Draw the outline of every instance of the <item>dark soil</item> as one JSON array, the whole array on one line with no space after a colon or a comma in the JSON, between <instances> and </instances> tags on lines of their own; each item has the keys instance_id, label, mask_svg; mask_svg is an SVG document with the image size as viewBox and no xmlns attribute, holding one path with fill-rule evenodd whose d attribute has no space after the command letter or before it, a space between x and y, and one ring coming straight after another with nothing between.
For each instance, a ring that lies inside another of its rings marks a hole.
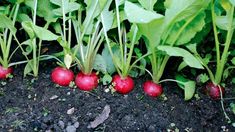
<instances>
[{"instance_id":1,"label":"dark soil","mask_svg":"<svg viewBox=\"0 0 235 132\"><path fill-rule=\"evenodd\" d=\"M184 101L183 96L183 92L173 83L168 83L164 84L164 91L165 97L157 98L157 99L148 97L144 94L141 85L146 78L144 77L135 80L135 89L129 94L124 96L116 93L105 92L105 90L108 86L101 85L95 90L91 92L84 92L77 89L65 87L58 87L50 81L50 76L51 66L43 69L38 79L30 77L23 78L22 74L23 68L16 68L15 74L14 78L6 81L2 81L0 85L0 132L9 131L23 132L30 131L53 131L57 132L69 130L72 132L71 126L77 130L75 131L103 131L108 132L113 131L118 132L145 131L149 132L174 131L215 131L235 131L231 124L228 124L224 117L220 103L220 101L215 101L210 99L205 95L198 91L200 98L194 98L190 101ZM93 129L87 128L90 122L94 120L103 110L106 105L110 105L111 112L107 120L97 127ZM229 101L225 101L226 110L231 118L235 121L235 119L229 108ZM232 96L230 90L231 92L232 85L231 87L226 89L226 96ZM74 113L69 115L66 111L72 108L75 108ZM55 99L49 99L55 95L59 97Z\"/></svg>"}]
</instances>

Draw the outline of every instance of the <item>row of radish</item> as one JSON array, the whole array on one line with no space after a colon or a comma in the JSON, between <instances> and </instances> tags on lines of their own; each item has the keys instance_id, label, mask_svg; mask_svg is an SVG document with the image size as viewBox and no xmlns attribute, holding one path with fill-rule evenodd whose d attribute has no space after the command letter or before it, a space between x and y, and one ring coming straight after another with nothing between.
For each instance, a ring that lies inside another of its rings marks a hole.
<instances>
[{"instance_id":1,"label":"row of radish","mask_svg":"<svg viewBox=\"0 0 235 132\"><path fill-rule=\"evenodd\" d=\"M88 91L90 91L94 89L98 86L99 79L98 75L94 72L88 75L81 72L80 72L76 75L75 82L76 86L81 90ZM73 80L74 82L74 75L73 71L70 70L62 67L58 67L54 69L51 74L51 78L53 82L61 86L69 86L69 85ZM121 94L127 94L133 90L134 88L134 83L133 79L129 76L125 78L121 78L121 76L119 75L115 75L113 78L112 83L115 90L117 92ZM161 95L163 91L163 90L161 86L156 84L151 81L146 81L143 86L144 90L144 92L148 95L152 97L157 97Z\"/></svg>"},{"instance_id":2,"label":"row of radish","mask_svg":"<svg viewBox=\"0 0 235 132\"><path fill-rule=\"evenodd\" d=\"M176 0L154 1L132 0L86 0L82 1L66 0L50 0L46 1L42 0L15 0L7 2L2 2L0 13L0 42L1 46L0 67L0 78L5 78L13 71L12 66L25 63L24 76L29 75L38 76L39 66L40 61L45 61L49 59L55 59L59 66L53 70L51 75L52 81L62 86L68 86L73 79L79 89L84 90L91 90L97 87L99 78L94 71L102 72L103 74L114 75L111 81L116 91L122 94L126 94L133 90L134 86L133 76L140 76L147 73L151 76L152 81L146 81L143 85L143 89L146 94L155 97L161 95L163 91L161 83L169 81L176 82L181 89L184 90L185 100L191 99L194 95L196 87L196 82L187 78L187 74L184 74L184 69L188 67L201 70L206 73L202 82L207 84L204 88L207 94L214 99L222 98L225 89L220 84L226 79L224 73L235 67L226 65L228 61L233 35L234 11L234 3L230 1L216 2L212 0ZM179 57L183 59L182 63L178 66L177 73L173 78L161 80L163 75L168 73L164 69L171 57ZM206 55L197 51L198 46L213 30L213 39L215 46ZM50 55L43 54L42 50L43 44L50 42L59 44L63 50ZM11 62L11 58L17 50L21 50L26 60L17 62ZM76 75L70 70L72 66L77 66L80 72ZM211 61L217 62L215 70L210 64ZM16 49L11 49L11 44L16 44ZM213 58L214 52L216 50L216 59ZM229 64L235 65L235 58L233 61ZM225 42L220 42L220 40L225 40ZM149 65L150 69L146 68ZM219 33L221 37L219 40Z\"/></svg>"}]
</instances>

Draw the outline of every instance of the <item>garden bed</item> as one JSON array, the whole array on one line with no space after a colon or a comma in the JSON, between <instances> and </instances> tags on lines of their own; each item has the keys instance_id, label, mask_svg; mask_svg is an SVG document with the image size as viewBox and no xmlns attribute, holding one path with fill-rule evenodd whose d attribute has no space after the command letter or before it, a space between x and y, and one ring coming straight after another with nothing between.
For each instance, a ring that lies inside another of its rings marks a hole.
<instances>
[{"instance_id":1,"label":"garden bed","mask_svg":"<svg viewBox=\"0 0 235 132\"><path fill-rule=\"evenodd\" d=\"M164 83L164 94L166 95L159 98L152 98L145 95L141 86L147 77L142 77L135 79L135 89L129 94L124 96L116 93L105 92L106 86L101 85L95 90L91 92L84 92L79 90L66 87L58 87L50 81L50 73L53 67L48 64L44 66L43 71L37 79L28 77L24 78L21 72L23 67L18 67L14 73L20 73L15 75L14 78L6 81L1 81L0 112L0 131L42 131L49 130L56 131L71 130L75 128L78 131L134 131L164 131L168 130L193 131L203 130L220 131L233 131L235 130L232 125L227 123L224 117L222 109L219 101L214 101L202 93L198 87L199 99L193 98L192 100L185 102L183 98L183 92L173 83ZM110 105L110 112L108 118L104 122L94 129L88 127L90 123L101 113L106 105ZM226 88L226 96L228 97L232 96L231 87ZM229 110L231 109L226 109L233 121L235 119ZM67 114L67 110L74 108L74 112ZM229 108L229 101L225 101L225 107Z\"/></svg>"}]
</instances>

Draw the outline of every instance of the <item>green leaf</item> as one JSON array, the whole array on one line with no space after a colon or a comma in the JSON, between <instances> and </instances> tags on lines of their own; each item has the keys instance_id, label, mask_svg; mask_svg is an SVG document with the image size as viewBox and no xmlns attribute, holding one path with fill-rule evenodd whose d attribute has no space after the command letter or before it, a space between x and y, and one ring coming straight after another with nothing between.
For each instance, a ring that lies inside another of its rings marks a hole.
<instances>
[{"instance_id":1,"label":"green leaf","mask_svg":"<svg viewBox=\"0 0 235 132\"><path fill-rule=\"evenodd\" d=\"M112 55L111 57L110 53L108 49L108 47L106 44L102 52L102 55L103 57L106 62L107 67L107 71L109 74L113 74L116 70L114 64L113 65ZM112 48L112 49L114 53L116 49L117 50L116 48Z\"/></svg>"},{"instance_id":2,"label":"green leaf","mask_svg":"<svg viewBox=\"0 0 235 132\"><path fill-rule=\"evenodd\" d=\"M136 24L132 24L131 27L130 31L127 33L128 40L132 41L133 35L134 37L134 33L136 29L137 27L138 28ZM141 37L141 36L140 32L137 32L135 42L134 41L135 44L138 43L138 42ZM137 29L137 30L138 30L139 29Z\"/></svg>"},{"instance_id":3,"label":"green leaf","mask_svg":"<svg viewBox=\"0 0 235 132\"><path fill-rule=\"evenodd\" d=\"M50 31L46 29L35 25L30 21L24 21L26 22L22 22L22 26L28 34L29 35L31 39L36 37L36 35L39 39L44 40L50 41L51 40L55 40L59 37L58 36L54 34Z\"/></svg>"},{"instance_id":4,"label":"green leaf","mask_svg":"<svg viewBox=\"0 0 235 132\"><path fill-rule=\"evenodd\" d=\"M22 54L27 56L28 55L33 51L33 43L31 39L29 39L25 41L21 43L21 44L26 46L25 50Z\"/></svg>"},{"instance_id":5,"label":"green leaf","mask_svg":"<svg viewBox=\"0 0 235 132\"><path fill-rule=\"evenodd\" d=\"M165 24L167 25L173 22L174 23L184 20L187 18L192 17L198 13L206 9L210 2L210 0L166 0L167 5L165 15Z\"/></svg>"},{"instance_id":6,"label":"green leaf","mask_svg":"<svg viewBox=\"0 0 235 132\"><path fill-rule=\"evenodd\" d=\"M50 31L41 27L34 25L33 24L34 31L38 38L42 39L40 40L45 40L49 41L51 40L55 40L59 37L58 36L54 34Z\"/></svg>"},{"instance_id":7,"label":"green leaf","mask_svg":"<svg viewBox=\"0 0 235 132\"><path fill-rule=\"evenodd\" d=\"M162 29L163 19L156 19L150 22L151 23L142 24L138 24L139 31L140 31L143 36L147 38L148 41L146 41L147 47L147 48L153 48L157 46L158 44L159 46L160 41L160 37L162 36L158 35L162 33ZM150 46L151 44L151 47Z\"/></svg>"},{"instance_id":8,"label":"green leaf","mask_svg":"<svg viewBox=\"0 0 235 132\"><path fill-rule=\"evenodd\" d=\"M166 43L172 45L184 45L188 43L191 39L195 37L196 33L200 32L203 28L205 25L205 14L206 13L203 12L199 13L200 14L194 17L194 16L187 18L182 21L175 23L171 30L170 29L170 33L167 39Z\"/></svg>"},{"instance_id":9,"label":"green leaf","mask_svg":"<svg viewBox=\"0 0 235 132\"><path fill-rule=\"evenodd\" d=\"M28 21L25 21L21 23L22 25L22 26L29 36L31 40L32 39L36 37L36 36L34 32L33 28L32 24L33 26L32 22Z\"/></svg>"},{"instance_id":10,"label":"green leaf","mask_svg":"<svg viewBox=\"0 0 235 132\"><path fill-rule=\"evenodd\" d=\"M235 64L235 57L233 57L231 61L234 66Z\"/></svg>"},{"instance_id":11,"label":"green leaf","mask_svg":"<svg viewBox=\"0 0 235 132\"><path fill-rule=\"evenodd\" d=\"M194 54L198 54L197 49L197 44L190 44L186 46L187 49Z\"/></svg>"},{"instance_id":12,"label":"green leaf","mask_svg":"<svg viewBox=\"0 0 235 132\"><path fill-rule=\"evenodd\" d=\"M204 11L208 6L210 2L210 0L166 0L165 4L166 8L164 23L163 27L164 31L161 35L161 37L165 43L164 39L165 41L166 39L166 43L172 45L178 44L178 45L187 43L195 36L197 32L201 31L204 25L205 25L205 20L204 22L205 15Z\"/></svg>"},{"instance_id":13,"label":"green leaf","mask_svg":"<svg viewBox=\"0 0 235 132\"><path fill-rule=\"evenodd\" d=\"M52 11L56 8L55 7L49 0L39 0L38 3L37 11L37 15L44 18L47 22L56 22L58 18L58 16L56 16L56 14Z\"/></svg>"},{"instance_id":14,"label":"green leaf","mask_svg":"<svg viewBox=\"0 0 235 132\"><path fill-rule=\"evenodd\" d=\"M181 61L181 63L178 67L177 71L179 72L180 71L186 67L188 66L185 62L184 60L182 63Z\"/></svg>"},{"instance_id":15,"label":"green leaf","mask_svg":"<svg viewBox=\"0 0 235 132\"><path fill-rule=\"evenodd\" d=\"M107 67L105 59L99 54L97 54L94 62L93 67L95 70L100 71L105 74L106 72L107 74Z\"/></svg>"},{"instance_id":16,"label":"green leaf","mask_svg":"<svg viewBox=\"0 0 235 132\"><path fill-rule=\"evenodd\" d=\"M223 30L229 30L230 26L229 28L230 19L229 21L229 16L227 15L225 16L216 16L216 23L217 27L218 27ZM233 21L233 26L232 26L234 30L235 24L235 20L234 22L235 18Z\"/></svg>"},{"instance_id":17,"label":"green leaf","mask_svg":"<svg viewBox=\"0 0 235 132\"><path fill-rule=\"evenodd\" d=\"M124 10L128 20L133 23L137 23L139 30L139 31L146 39L147 48L153 48L157 46L160 42L160 38L162 33L164 16L155 12L151 11L148 11L137 5L127 1L126 0Z\"/></svg>"},{"instance_id":18,"label":"green leaf","mask_svg":"<svg viewBox=\"0 0 235 132\"><path fill-rule=\"evenodd\" d=\"M101 12L100 8L99 7L99 1L97 0L93 0L92 2L90 1L91 2L87 1L88 2L90 3L87 4L86 11L86 15L85 19L82 24L82 30L86 30L84 29L87 28L86 31L83 31L87 33L85 34L90 34L92 33L94 18L96 18Z\"/></svg>"},{"instance_id":19,"label":"green leaf","mask_svg":"<svg viewBox=\"0 0 235 132\"><path fill-rule=\"evenodd\" d=\"M17 21L21 22L26 21L32 21L32 20L27 14L21 13L19 15L18 13L17 20Z\"/></svg>"},{"instance_id":20,"label":"green leaf","mask_svg":"<svg viewBox=\"0 0 235 132\"><path fill-rule=\"evenodd\" d=\"M184 94L185 98L184 98L186 101L191 99L193 96L195 92L196 86L196 85L195 81L189 80L183 77L182 75L178 74L176 76L176 80L179 81L177 84L180 85L178 86L184 90Z\"/></svg>"},{"instance_id":21,"label":"green leaf","mask_svg":"<svg viewBox=\"0 0 235 132\"><path fill-rule=\"evenodd\" d=\"M142 7L146 8L145 9L153 11L153 8L155 4L157 1L158 0L138 0Z\"/></svg>"},{"instance_id":22,"label":"green leaf","mask_svg":"<svg viewBox=\"0 0 235 132\"><path fill-rule=\"evenodd\" d=\"M127 17L130 22L135 23L148 23L156 19L159 19L163 17L161 14L157 14L157 13L152 11L148 11L137 5L127 1L126 0L124 10Z\"/></svg>"},{"instance_id":23,"label":"green leaf","mask_svg":"<svg viewBox=\"0 0 235 132\"><path fill-rule=\"evenodd\" d=\"M232 78L232 83L235 84L235 78Z\"/></svg>"},{"instance_id":24,"label":"green leaf","mask_svg":"<svg viewBox=\"0 0 235 132\"><path fill-rule=\"evenodd\" d=\"M99 0L99 6L101 10L103 10L107 4L107 1L109 0ZM112 1L109 1L110 4Z\"/></svg>"},{"instance_id":25,"label":"green leaf","mask_svg":"<svg viewBox=\"0 0 235 132\"><path fill-rule=\"evenodd\" d=\"M64 0L64 6L62 6L62 1L60 6L61 7L53 10L53 11L56 15L61 16L63 15L63 7L64 9L64 13L66 14L80 9L80 4L79 4L75 2L69 2L69 0Z\"/></svg>"},{"instance_id":26,"label":"green leaf","mask_svg":"<svg viewBox=\"0 0 235 132\"><path fill-rule=\"evenodd\" d=\"M162 51L165 51L167 55L168 54L170 56L174 56L183 57L183 59L187 65L188 64L191 67L200 69L204 69L202 65L201 64L198 59L197 59L189 52L184 49L178 47L164 46L158 46L157 48Z\"/></svg>"},{"instance_id":27,"label":"green leaf","mask_svg":"<svg viewBox=\"0 0 235 132\"><path fill-rule=\"evenodd\" d=\"M112 76L108 74L105 74L102 78L103 85L107 85L107 84L111 83L112 79Z\"/></svg>"},{"instance_id":28,"label":"green leaf","mask_svg":"<svg viewBox=\"0 0 235 132\"><path fill-rule=\"evenodd\" d=\"M195 92L195 89L196 85L195 81L187 81L189 82L185 82L184 87L185 100L190 100L193 96Z\"/></svg>"},{"instance_id":29,"label":"green leaf","mask_svg":"<svg viewBox=\"0 0 235 132\"><path fill-rule=\"evenodd\" d=\"M10 5L8 6L0 6L0 15L8 15L10 12Z\"/></svg>"},{"instance_id":30,"label":"green leaf","mask_svg":"<svg viewBox=\"0 0 235 132\"><path fill-rule=\"evenodd\" d=\"M13 23L9 18L4 15L0 15L0 28L7 28L12 32L10 33L15 34L16 33L16 29L13 24Z\"/></svg>"},{"instance_id":31,"label":"green leaf","mask_svg":"<svg viewBox=\"0 0 235 132\"><path fill-rule=\"evenodd\" d=\"M197 78L198 82L202 83L202 84L206 83L209 79L208 75L204 73L200 74Z\"/></svg>"},{"instance_id":32,"label":"green leaf","mask_svg":"<svg viewBox=\"0 0 235 132\"><path fill-rule=\"evenodd\" d=\"M106 33L107 32L112 28L114 17L114 15L112 11L109 11L109 7L111 3L110 4L110 0L109 2L105 7L103 11L102 11L100 16L102 20L104 20L102 24L103 24L103 29Z\"/></svg>"},{"instance_id":33,"label":"green leaf","mask_svg":"<svg viewBox=\"0 0 235 132\"><path fill-rule=\"evenodd\" d=\"M24 70L24 77L33 71L33 67L32 69L33 64L33 60L32 60L28 61L28 62L25 67Z\"/></svg>"},{"instance_id":34,"label":"green leaf","mask_svg":"<svg viewBox=\"0 0 235 132\"><path fill-rule=\"evenodd\" d=\"M58 15L57 17L56 14L52 11L57 8L56 7L56 6L51 3L50 0L38 0L37 9L37 15L44 18L47 22L56 22L56 20L58 19ZM34 8L34 0L25 0L25 4L28 6L33 10ZM62 0L58 0L60 1Z\"/></svg>"}]
</instances>

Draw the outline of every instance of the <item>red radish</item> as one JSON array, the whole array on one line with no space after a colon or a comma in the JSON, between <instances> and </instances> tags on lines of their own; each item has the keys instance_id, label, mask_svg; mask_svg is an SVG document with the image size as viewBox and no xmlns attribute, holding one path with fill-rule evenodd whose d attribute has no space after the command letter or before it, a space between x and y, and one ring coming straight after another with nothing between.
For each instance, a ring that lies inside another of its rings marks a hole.
<instances>
[{"instance_id":1,"label":"red radish","mask_svg":"<svg viewBox=\"0 0 235 132\"><path fill-rule=\"evenodd\" d=\"M209 82L206 86L205 92L213 99L215 99L215 100L220 98L220 92L219 85L217 85L211 82ZM222 92L222 96L224 93L224 88L220 86Z\"/></svg>"},{"instance_id":2,"label":"red radish","mask_svg":"<svg viewBox=\"0 0 235 132\"><path fill-rule=\"evenodd\" d=\"M0 65L0 79L5 79L13 72L13 68L11 68L13 67L5 68Z\"/></svg>"},{"instance_id":3,"label":"red radish","mask_svg":"<svg viewBox=\"0 0 235 132\"><path fill-rule=\"evenodd\" d=\"M52 71L51 76L52 82L53 82L60 85L61 86L67 86L69 85L72 80L73 82L74 77L74 73L70 70L62 67L57 67Z\"/></svg>"},{"instance_id":4,"label":"red radish","mask_svg":"<svg viewBox=\"0 0 235 132\"><path fill-rule=\"evenodd\" d=\"M99 79L95 72L93 72L90 74L85 74L81 72L77 74L75 81L76 86L81 90L88 91L92 90L98 86L98 81Z\"/></svg>"},{"instance_id":5,"label":"red radish","mask_svg":"<svg viewBox=\"0 0 235 132\"><path fill-rule=\"evenodd\" d=\"M161 95L163 91L163 90L162 86L157 84L152 81L146 81L143 85L144 92L148 95L152 97L157 97Z\"/></svg>"},{"instance_id":6,"label":"red radish","mask_svg":"<svg viewBox=\"0 0 235 132\"><path fill-rule=\"evenodd\" d=\"M114 84L114 88L118 93L122 94L126 94L132 91L134 87L134 83L133 79L129 76L125 77L127 78L122 78L120 75L115 75L113 78L112 83Z\"/></svg>"}]
</instances>

